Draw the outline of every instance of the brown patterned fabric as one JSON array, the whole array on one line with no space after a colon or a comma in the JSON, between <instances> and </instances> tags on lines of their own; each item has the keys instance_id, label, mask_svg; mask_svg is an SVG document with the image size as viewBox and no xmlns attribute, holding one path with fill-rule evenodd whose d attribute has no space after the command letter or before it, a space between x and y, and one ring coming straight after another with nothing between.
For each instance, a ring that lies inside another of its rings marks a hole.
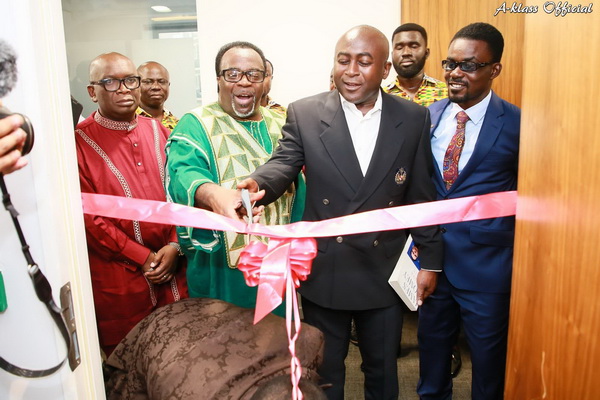
<instances>
[{"instance_id":1,"label":"brown patterned fabric","mask_svg":"<svg viewBox=\"0 0 600 400\"><path fill-rule=\"evenodd\" d=\"M256 325L252 325L254 309L245 309L220 300L204 298L189 298L160 308L140 322L120 343L107 361L108 376L106 386L108 399L151 400L174 399L249 399L260 385L274 377L289 373L290 358L284 319L270 314ZM318 329L304 323L295 349L303 367L303 376L317 382L316 368L322 362L323 336Z\"/></svg>"}]
</instances>

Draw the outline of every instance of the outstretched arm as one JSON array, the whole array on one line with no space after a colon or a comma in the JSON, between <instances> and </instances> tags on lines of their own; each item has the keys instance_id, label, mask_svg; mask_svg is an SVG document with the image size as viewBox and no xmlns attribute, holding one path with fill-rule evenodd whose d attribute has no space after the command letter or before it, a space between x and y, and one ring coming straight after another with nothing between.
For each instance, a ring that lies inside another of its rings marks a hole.
<instances>
[{"instance_id":1,"label":"outstretched arm","mask_svg":"<svg viewBox=\"0 0 600 400\"><path fill-rule=\"evenodd\" d=\"M246 214L245 208L242 205L241 194L240 190L227 189L213 183L206 183L199 186L194 197L195 201L194 206L206 209L231 218L243 220L243 218ZM250 199L253 203L261 199L264 195L264 191L258 192L258 186L254 180L250 179L246 179L238 184L238 189L247 188L251 193ZM262 206L253 209L253 215L259 215L263 208ZM243 183L248 181L255 182L251 189Z\"/></svg>"}]
</instances>

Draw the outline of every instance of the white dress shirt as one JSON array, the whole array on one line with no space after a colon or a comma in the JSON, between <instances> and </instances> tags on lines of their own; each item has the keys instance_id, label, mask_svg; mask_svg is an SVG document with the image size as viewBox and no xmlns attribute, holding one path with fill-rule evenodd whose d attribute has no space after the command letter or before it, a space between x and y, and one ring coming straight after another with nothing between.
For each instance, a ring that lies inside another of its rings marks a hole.
<instances>
[{"instance_id":1,"label":"white dress shirt","mask_svg":"<svg viewBox=\"0 0 600 400\"><path fill-rule=\"evenodd\" d=\"M381 120L382 102L382 96L378 92L378 97L373 108L364 115L354 104L349 102L340 95L341 102L356 154L364 177L366 174L373 154L377 139Z\"/></svg>"},{"instance_id":2,"label":"white dress shirt","mask_svg":"<svg viewBox=\"0 0 600 400\"><path fill-rule=\"evenodd\" d=\"M450 142L456 131L457 124L456 115L459 111L463 111L470 117L465 126L465 141L459 161L458 169L459 174L465 166L473 153L484 119L491 97L492 92L491 89L487 96L481 101L468 109L464 110L456 103L451 103L443 112L437 127L433 133L431 143L433 155L441 173L443 173L443 164L445 153Z\"/></svg>"}]
</instances>

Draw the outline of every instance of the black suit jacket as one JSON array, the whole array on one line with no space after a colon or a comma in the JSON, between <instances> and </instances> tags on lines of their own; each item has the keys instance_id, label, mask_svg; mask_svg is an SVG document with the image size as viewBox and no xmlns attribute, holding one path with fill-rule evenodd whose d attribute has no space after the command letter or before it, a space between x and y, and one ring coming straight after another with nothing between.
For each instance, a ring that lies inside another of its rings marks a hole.
<instances>
[{"instance_id":1,"label":"black suit jacket","mask_svg":"<svg viewBox=\"0 0 600 400\"><path fill-rule=\"evenodd\" d=\"M297 101L289 105L287 120L283 128L283 135L270 160L251 175L266 192L265 202L272 201L282 194L305 165L307 188L305 212L303 219L307 221L318 221L371 210L435 200L436 194L431 178L433 165L429 139L430 119L427 109L408 101L383 93L381 123L374 153L366 175L362 174L341 104L339 92L334 90ZM400 299L387 282L406 240L407 231L399 230L318 239L318 253L308 280L302 283L300 290L302 295L320 306L336 309L357 310L385 307L398 303ZM410 230L416 243L420 246L421 266L430 269L442 269L442 244L438 226Z\"/></svg>"}]
</instances>

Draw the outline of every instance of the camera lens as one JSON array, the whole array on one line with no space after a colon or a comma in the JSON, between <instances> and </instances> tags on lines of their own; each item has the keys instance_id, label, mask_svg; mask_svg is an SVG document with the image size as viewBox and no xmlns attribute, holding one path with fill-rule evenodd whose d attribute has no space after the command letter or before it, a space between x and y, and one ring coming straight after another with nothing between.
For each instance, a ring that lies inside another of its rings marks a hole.
<instances>
[{"instance_id":1,"label":"camera lens","mask_svg":"<svg viewBox=\"0 0 600 400\"><path fill-rule=\"evenodd\" d=\"M24 122L20 128L26 133L26 138L22 148L21 152L23 156L29 154L33 147L34 141L34 131L33 126L31 122L28 117L22 114L16 113L23 118ZM0 119L2 119L14 114L16 114L11 112L11 111L4 107L0 107Z\"/></svg>"}]
</instances>

